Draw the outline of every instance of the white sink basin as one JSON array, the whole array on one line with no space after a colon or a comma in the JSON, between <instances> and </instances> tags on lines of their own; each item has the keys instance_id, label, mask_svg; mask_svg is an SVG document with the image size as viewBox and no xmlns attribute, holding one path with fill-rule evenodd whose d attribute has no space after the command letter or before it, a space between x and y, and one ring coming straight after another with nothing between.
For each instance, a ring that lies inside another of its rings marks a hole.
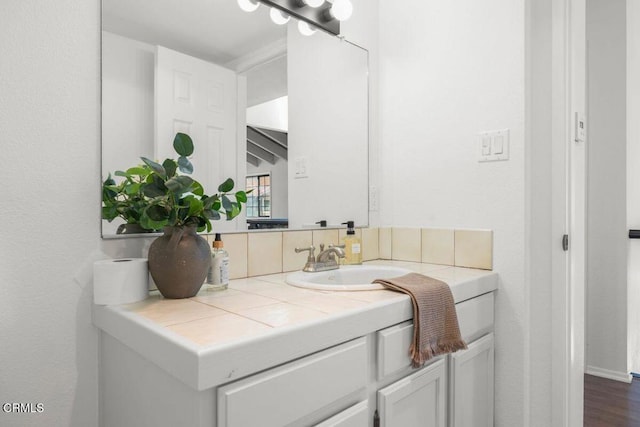
<instances>
[{"instance_id":1,"label":"white sink basin","mask_svg":"<svg viewBox=\"0 0 640 427\"><path fill-rule=\"evenodd\" d=\"M301 271L289 274L286 278L286 282L290 285L304 288L324 290L341 291L370 290L376 290L383 289L382 285L370 283L376 279L385 279L404 275L410 273L411 270L395 267L370 265L372 266L342 266L338 269L321 272L316 272L310 273Z\"/></svg>"}]
</instances>

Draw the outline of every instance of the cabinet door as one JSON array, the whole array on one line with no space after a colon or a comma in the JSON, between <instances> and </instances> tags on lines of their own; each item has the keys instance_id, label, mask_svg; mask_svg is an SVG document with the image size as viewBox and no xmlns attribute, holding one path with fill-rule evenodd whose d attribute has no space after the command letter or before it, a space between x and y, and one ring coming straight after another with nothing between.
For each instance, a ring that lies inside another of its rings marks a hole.
<instances>
[{"instance_id":1,"label":"cabinet door","mask_svg":"<svg viewBox=\"0 0 640 427\"><path fill-rule=\"evenodd\" d=\"M491 333L470 344L467 350L461 351L451 354L450 367L450 412L449 423L450 427L493 427L494 413L494 335Z\"/></svg>"},{"instance_id":2,"label":"cabinet door","mask_svg":"<svg viewBox=\"0 0 640 427\"><path fill-rule=\"evenodd\" d=\"M316 425L315 427L365 427L369 426L369 420L370 420L368 403L366 400L355 405Z\"/></svg>"},{"instance_id":3,"label":"cabinet door","mask_svg":"<svg viewBox=\"0 0 640 427\"><path fill-rule=\"evenodd\" d=\"M378 409L381 427L445 427L446 389L446 378L445 359L443 358L385 388L378 391Z\"/></svg>"}]
</instances>

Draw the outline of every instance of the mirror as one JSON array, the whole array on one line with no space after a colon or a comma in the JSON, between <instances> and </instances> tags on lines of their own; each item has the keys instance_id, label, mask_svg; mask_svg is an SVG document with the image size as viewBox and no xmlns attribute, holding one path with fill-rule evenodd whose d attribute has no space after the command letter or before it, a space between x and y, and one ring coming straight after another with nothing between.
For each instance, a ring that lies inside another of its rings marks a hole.
<instances>
[{"instance_id":1,"label":"mirror","mask_svg":"<svg viewBox=\"0 0 640 427\"><path fill-rule=\"evenodd\" d=\"M317 227L316 222L324 220L332 227L353 219L358 227L368 225L368 51L321 31L309 37L299 34L295 20L284 26L275 25L269 18L269 8L263 5L254 13L241 12L235 0L103 0L102 30L102 176L140 164L140 155L154 159L176 158L171 143L176 132L185 132L192 137L196 149L191 159L194 166L194 178L213 190L228 177L233 177L237 189L254 189L243 215L229 222L215 221L214 231L244 231L250 228L298 228ZM117 219L110 223L103 221L102 234L106 237L114 235L121 221Z\"/></svg>"}]
</instances>

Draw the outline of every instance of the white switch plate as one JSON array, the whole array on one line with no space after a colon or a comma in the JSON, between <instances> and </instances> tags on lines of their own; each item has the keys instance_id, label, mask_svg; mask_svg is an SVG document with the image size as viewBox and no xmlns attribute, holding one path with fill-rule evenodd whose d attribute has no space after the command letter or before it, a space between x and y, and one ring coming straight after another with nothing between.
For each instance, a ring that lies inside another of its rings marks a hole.
<instances>
[{"instance_id":1,"label":"white switch plate","mask_svg":"<svg viewBox=\"0 0 640 427\"><path fill-rule=\"evenodd\" d=\"M295 170L294 179L304 178L309 178L309 163L307 157L299 157L294 160Z\"/></svg>"},{"instance_id":2,"label":"white switch plate","mask_svg":"<svg viewBox=\"0 0 640 427\"><path fill-rule=\"evenodd\" d=\"M478 159L479 162L488 162L509 160L509 129L504 129L500 130L479 132L477 135Z\"/></svg>"}]
</instances>

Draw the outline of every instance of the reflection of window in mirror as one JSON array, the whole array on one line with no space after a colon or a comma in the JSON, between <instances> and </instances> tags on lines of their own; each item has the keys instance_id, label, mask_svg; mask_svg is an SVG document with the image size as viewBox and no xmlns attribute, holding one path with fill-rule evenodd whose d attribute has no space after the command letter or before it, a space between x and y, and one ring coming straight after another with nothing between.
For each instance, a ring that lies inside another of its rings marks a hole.
<instances>
[{"instance_id":1,"label":"reflection of window in mirror","mask_svg":"<svg viewBox=\"0 0 640 427\"><path fill-rule=\"evenodd\" d=\"M249 176L246 179L246 190L252 192L248 194L248 199L246 205L247 218L271 218L271 178L269 174Z\"/></svg>"}]
</instances>

